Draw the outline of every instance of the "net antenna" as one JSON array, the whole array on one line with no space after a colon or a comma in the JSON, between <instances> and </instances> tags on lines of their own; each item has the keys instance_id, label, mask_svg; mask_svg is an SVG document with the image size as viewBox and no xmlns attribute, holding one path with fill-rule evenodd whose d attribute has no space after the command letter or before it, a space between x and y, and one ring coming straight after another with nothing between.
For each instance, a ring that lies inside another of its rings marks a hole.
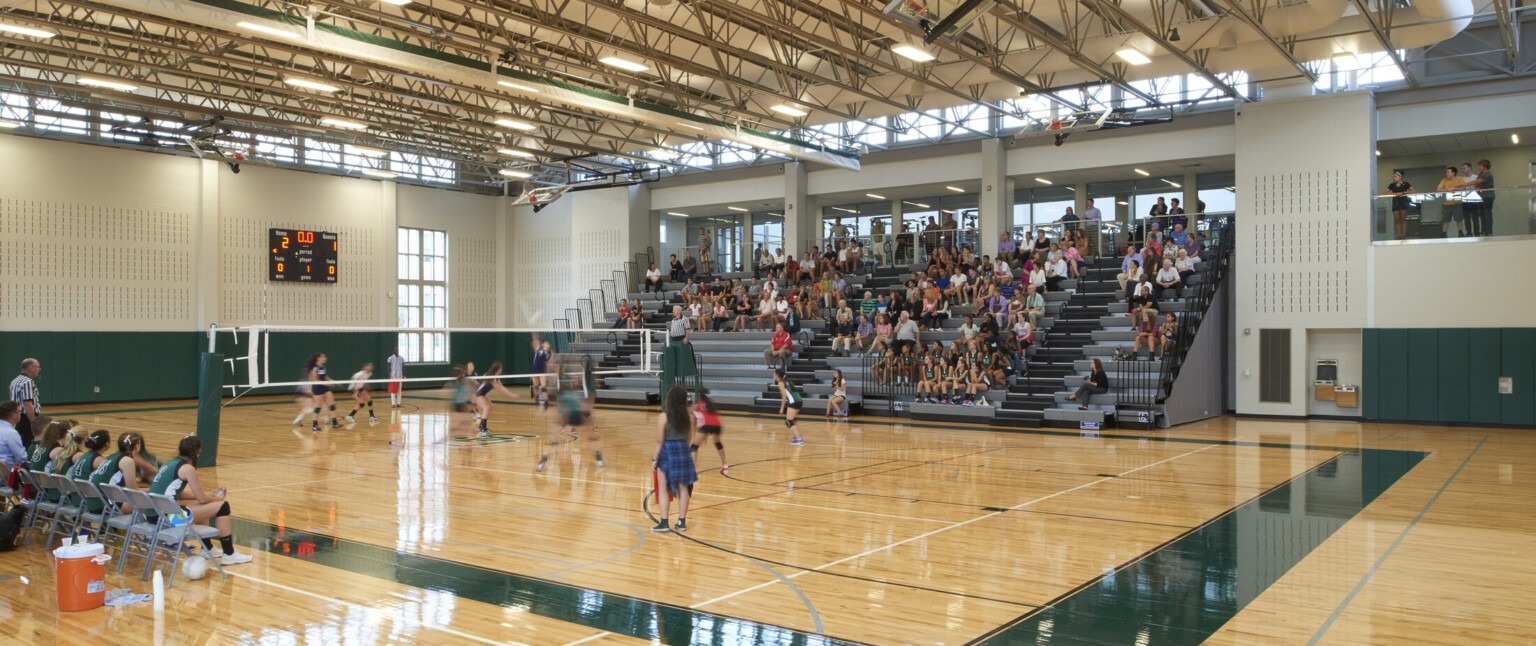
<instances>
[{"instance_id":1,"label":"net antenna","mask_svg":"<svg viewBox=\"0 0 1536 646\"><path fill-rule=\"evenodd\" d=\"M640 329L449 328L445 330L451 345L453 333L507 334L507 357L488 356L467 358L482 368L497 360L507 364L514 346L535 340L551 342L554 354L543 373L519 372L523 367L508 364L503 375L475 375L471 380L528 378L536 376L565 377L557 372L566 361L574 360L578 367L583 356L606 355L628 360L630 364L593 371L594 375L617 375L654 376L660 373L660 350L667 342L665 330ZM309 381L273 377L272 357L275 352L280 356L279 374L292 374L291 357L321 352L332 356L336 348L326 349L327 339L310 336L320 334L332 335L418 332L391 327L326 327L253 324L209 327L209 352L215 351L224 332L228 332L232 357L224 359L229 368L224 385L235 399L259 389L282 388L289 392L301 386L312 385ZM376 369L373 378L357 382L365 384L386 384L394 382L425 384L446 384L452 376L390 378ZM338 370L333 376L332 388L345 390L349 374ZM368 361L380 367L383 357L367 357ZM343 336L336 336L333 342L340 346ZM292 347L296 342L305 344L302 350Z\"/></svg>"}]
</instances>

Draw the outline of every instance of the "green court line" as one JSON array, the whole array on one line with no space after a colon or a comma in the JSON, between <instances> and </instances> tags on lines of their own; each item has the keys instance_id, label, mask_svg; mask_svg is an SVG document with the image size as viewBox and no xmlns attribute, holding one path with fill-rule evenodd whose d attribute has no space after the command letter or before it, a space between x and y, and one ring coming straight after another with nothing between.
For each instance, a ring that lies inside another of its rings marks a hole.
<instances>
[{"instance_id":1,"label":"green court line","mask_svg":"<svg viewBox=\"0 0 1536 646\"><path fill-rule=\"evenodd\" d=\"M1124 564L1004 626L969 642L968 646L1040 644L1136 644L1148 646L1196 646L1210 636L1419 463L1429 454L1421 452L1359 448L1342 454Z\"/></svg>"},{"instance_id":2,"label":"green court line","mask_svg":"<svg viewBox=\"0 0 1536 646\"><path fill-rule=\"evenodd\" d=\"M856 646L857 642L794 630L789 628L629 596L385 548L361 542L234 517L234 532L245 542L252 542L267 552L393 582L512 609L590 628L671 645L744 643L792 646ZM515 636L506 635L483 635L497 641Z\"/></svg>"},{"instance_id":3,"label":"green court line","mask_svg":"<svg viewBox=\"0 0 1536 646\"><path fill-rule=\"evenodd\" d=\"M1307 643L1308 646L1315 645L1390 556L1413 528L1427 513L1431 507L1458 476L1487 440L1489 436L1485 435L1445 482L1427 502L1421 510L1402 531L1392 544L1379 558L1365 574L1357 584L1320 627Z\"/></svg>"}]
</instances>

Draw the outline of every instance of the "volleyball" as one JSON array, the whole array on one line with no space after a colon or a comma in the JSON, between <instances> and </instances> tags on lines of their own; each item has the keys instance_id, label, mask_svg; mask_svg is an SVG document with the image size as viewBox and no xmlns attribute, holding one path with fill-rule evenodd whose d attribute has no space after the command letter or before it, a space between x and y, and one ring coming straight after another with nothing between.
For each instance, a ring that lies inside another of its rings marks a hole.
<instances>
[{"instance_id":1,"label":"volleyball","mask_svg":"<svg viewBox=\"0 0 1536 646\"><path fill-rule=\"evenodd\" d=\"M207 558L199 555L194 555L187 558L182 564L181 569L184 576L190 580L199 580L205 576L209 567L209 562Z\"/></svg>"}]
</instances>

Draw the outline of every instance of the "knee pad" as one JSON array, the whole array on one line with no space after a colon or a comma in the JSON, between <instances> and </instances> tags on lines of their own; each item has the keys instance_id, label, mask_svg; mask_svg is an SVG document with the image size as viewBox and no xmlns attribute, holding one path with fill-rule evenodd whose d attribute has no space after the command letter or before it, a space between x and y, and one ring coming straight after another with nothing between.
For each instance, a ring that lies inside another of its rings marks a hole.
<instances>
[{"instance_id":1,"label":"knee pad","mask_svg":"<svg viewBox=\"0 0 1536 646\"><path fill-rule=\"evenodd\" d=\"M713 444L717 450L723 450L723 445L721 442L717 441Z\"/></svg>"},{"instance_id":2,"label":"knee pad","mask_svg":"<svg viewBox=\"0 0 1536 646\"><path fill-rule=\"evenodd\" d=\"M785 424L786 428L791 428L795 426L795 422L792 420L785 420L784 424Z\"/></svg>"},{"instance_id":3,"label":"knee pad","mask_svg":"<svg viewBox=\"0 0 1536 646\"><path fill-rule=\"evenodd\" d=\"M228 502L224 502L216 514L216 517L223 516L229 516L231 512Z\"/></svg>"}]
</instances>

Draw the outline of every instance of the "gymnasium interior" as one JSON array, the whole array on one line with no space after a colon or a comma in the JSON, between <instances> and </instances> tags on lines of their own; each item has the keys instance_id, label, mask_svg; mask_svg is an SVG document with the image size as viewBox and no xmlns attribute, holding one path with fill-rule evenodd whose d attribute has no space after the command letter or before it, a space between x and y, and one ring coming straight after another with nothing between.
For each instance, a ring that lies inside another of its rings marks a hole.
<instances>
[{"instance_id":1,"label":"gymnasium interior","mask_svg":"<svg viewBox=\"0 0 1536 646\"><path fill-rule=\"evenodd\" d=\"M1536 10L1522 0L198 0L11 0L0 9L0 369L0 547L0 641L10 644L1046 645L1534 644L1536 557L1536 93Z\"/></svg>"}]
</instances>

